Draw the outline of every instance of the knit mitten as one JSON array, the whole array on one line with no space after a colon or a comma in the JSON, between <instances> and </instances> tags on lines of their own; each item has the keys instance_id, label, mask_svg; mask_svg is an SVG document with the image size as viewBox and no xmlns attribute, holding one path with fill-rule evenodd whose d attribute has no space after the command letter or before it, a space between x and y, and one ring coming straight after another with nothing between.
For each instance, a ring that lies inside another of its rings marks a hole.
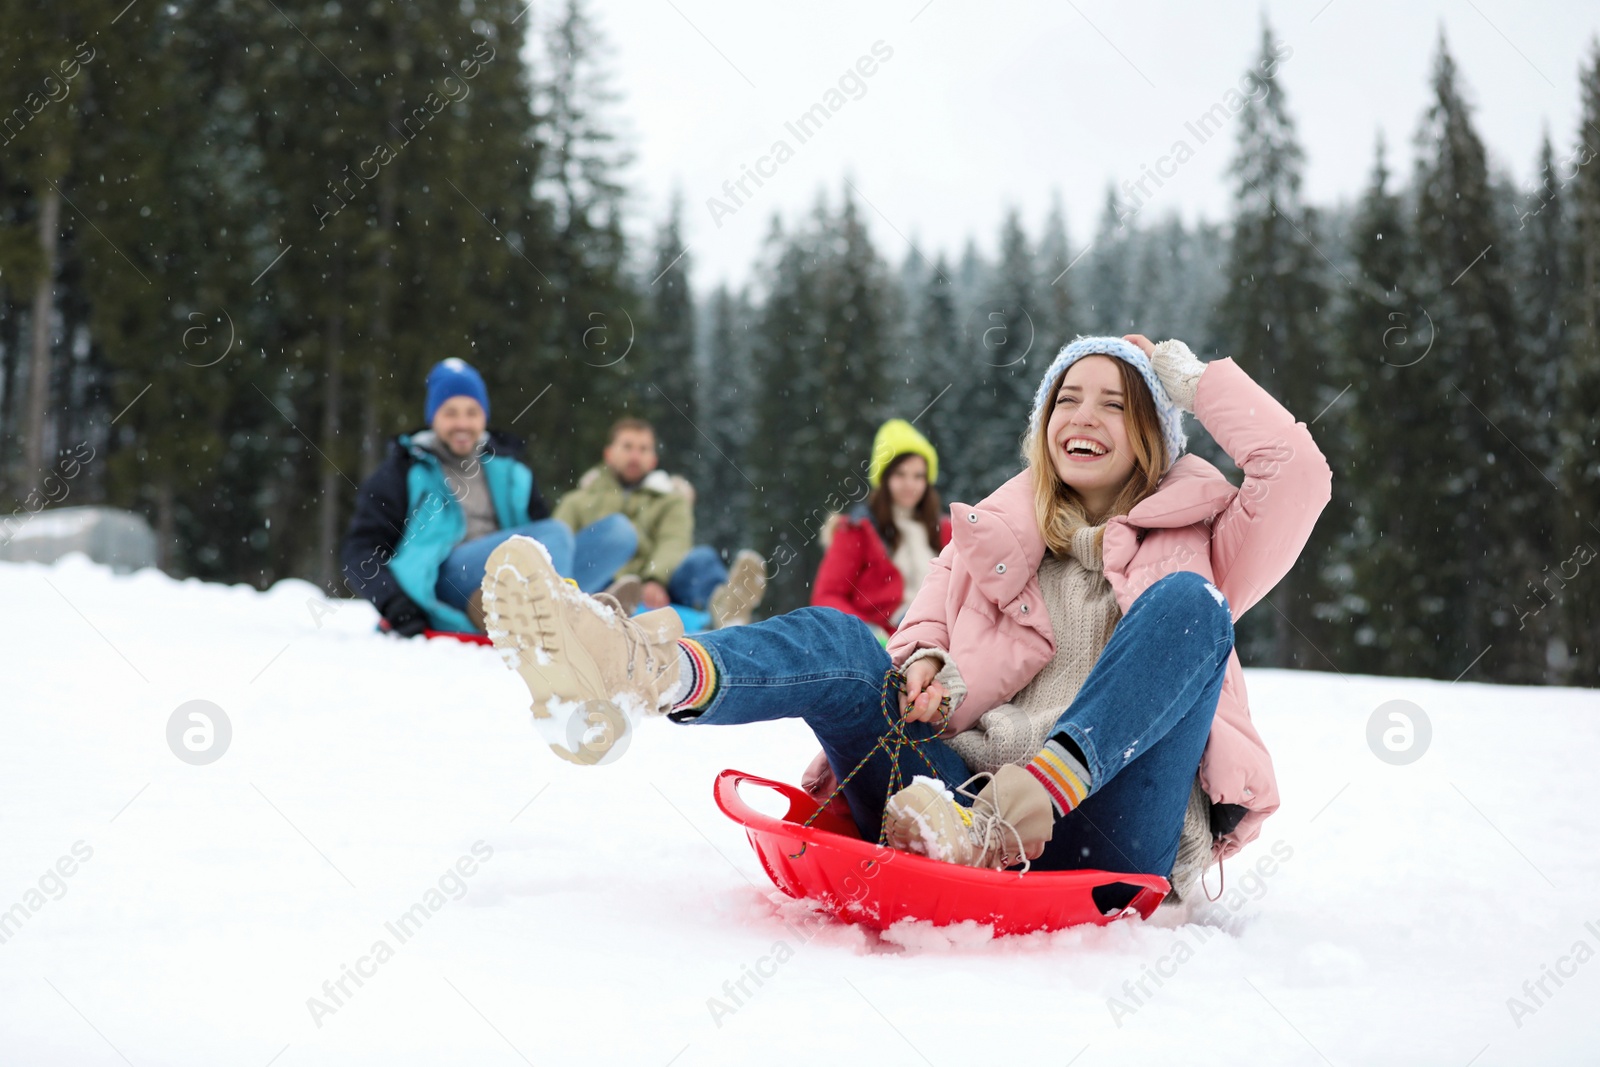
<instances>
[{"instance_id":1,"label":"knit mitten","mask_svg":"<svg viewBox=\"0 0 1600 1067\"><path fill-rule=\"evenodd\" d=\"M1199 379L1206 365L1194 355L1182 340L1170 339L1155 345L1151 358L1152 367L1169 397L1182 410L1192 413L1194 409Z\"/></svg>"}]
</instances>

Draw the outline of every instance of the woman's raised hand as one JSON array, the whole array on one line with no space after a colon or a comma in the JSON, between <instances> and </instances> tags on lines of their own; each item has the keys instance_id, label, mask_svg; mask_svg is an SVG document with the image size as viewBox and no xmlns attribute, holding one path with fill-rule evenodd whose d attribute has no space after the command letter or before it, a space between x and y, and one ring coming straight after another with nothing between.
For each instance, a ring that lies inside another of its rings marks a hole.
<instances>
[{"instance_id":1,"label":"woman's raised hand","mask_svg":"<svg viewBox=\"0 0 1600 1067\"><path fill-rule=\"evenodd\" d=\"M1123 339L1134 345L1144 352L1147 357L1153 355L1156 346L1146 336L1138 334L1132 334L1130 335L1124 335Z\"/></svg>"},{"instance_id":2,"label":"woman's raised hand","mask_svg":"<svg viewBox=\"0 0 1600 1067\"><path fill-rule=\"evenodd\" d=\"M905 720L911 722L931 722L941 718L940 705L947 693L943 686L934 680L941 665L937 658L927 657L912 663L905 671L904 689L900 695L900 708Z\"/></svg>"},{"instance_id":3,"label":"woman's raised hand","mask_svg":"<svg viewBox=\"0 0 1600 1067\"><path fill-rule=\"evenodd\" d=\"M1124 335L1123 339L1138 347L1150 358L1152 367L1169 398L1181 409L1188 412L1194 412L1199 379L1205 368L1205 363L1196 358L1183 342L1173 339L1155 345L1144 335Z\"/></svg>"}]
</instances>

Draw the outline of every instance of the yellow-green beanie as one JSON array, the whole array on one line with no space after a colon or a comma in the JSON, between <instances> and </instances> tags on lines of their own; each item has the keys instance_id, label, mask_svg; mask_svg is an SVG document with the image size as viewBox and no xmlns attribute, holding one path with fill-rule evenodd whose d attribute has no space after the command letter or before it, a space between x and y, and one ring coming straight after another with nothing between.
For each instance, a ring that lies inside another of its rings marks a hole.
<instances>
[{"instance_id":1,"label":"yellow-green beanie","mask_svg":"<svg viewBox=\"0 0 1600 1067\"><path fill-rule=\"evenodd\" d=\"M937 482L938 462L937 452L928 440L907 421L897 418L886 421L878 430L874 440L869 469L869 481L872 487L877 488L883 472L896 457L905 454L921 455L927 461L929 485Z\"/></svg>"}]
</instances>

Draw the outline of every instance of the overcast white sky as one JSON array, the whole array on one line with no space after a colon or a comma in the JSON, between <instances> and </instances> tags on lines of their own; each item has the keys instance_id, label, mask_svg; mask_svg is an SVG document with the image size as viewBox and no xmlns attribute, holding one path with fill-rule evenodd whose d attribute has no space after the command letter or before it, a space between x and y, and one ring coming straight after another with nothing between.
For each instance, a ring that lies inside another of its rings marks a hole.
<instances>
[{"instance_id":1,"label":"overcast white sky","mask_svg":"<svg viewBox=\"0 0 1600 1067\"><path fill-rule=\"evenodd\" d=\"M1277 72L1307 154L1306 194L1323 205L1356 196L1368 178L1378 129L1389 143L1391 167L1408 174L1441 24L1493 159L1522 182L1530 181L1541 131L1548 124L1559 152L1575 145L1579 120L1578 73L1600 28L1600 2L1298 0L1266 3L1117 3L1101 0L965 3L954 0L829 0L802 4L736 0L593 0L593 9L612 46L609 62L623 95L614 115L637 156L628 174L636 233L650 233L676 187L683 192L696 288L746 280L774 210L791 220L813 204L820 186L835 198L847 176L860 192L880 251L899 263L912 240L925 255L958 254L970 235L990 251L1005 207L1017 205L1035 234L1059 191L1075 250L1091 237L1109 181L1135 177L1184 137L1196 151L1145 207L1147 221L1175 209L1187 219L1225 217L1232 193L1224 171L1234 147L1233 127L1202 144L1183 126L1221 100L1256 56L1262 11L1293 52ZM803 144L785 127L825 95L880 40L892 53L824 127ZM738 210L715 225L706 203L782 138L795 151Z\"/></svg>"}]
</instances>

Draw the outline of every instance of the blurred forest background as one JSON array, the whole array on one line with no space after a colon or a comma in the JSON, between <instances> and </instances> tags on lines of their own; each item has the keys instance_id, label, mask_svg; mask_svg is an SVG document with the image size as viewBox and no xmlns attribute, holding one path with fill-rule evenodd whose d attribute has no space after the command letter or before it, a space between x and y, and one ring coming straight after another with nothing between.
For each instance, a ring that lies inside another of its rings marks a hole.
<instances>
[{"instance_id":1,"label":"blurred forest background","mask_svg":"<svg viewBox=\"0 0 1600 1067\"><path fill-rule=\"evenodd\" d=\"M571 2L529 41L524 0L296 5L177 0L133 4L0 2L0 517L38 510L39 486L66 456L94 456L73 473L69 503L110 503L148 516L170 573L263 586L294 575L339 592L334 552L360 482L394 434L419 427L425 370L448 355L474 362L491 386L492 424L527 438L536 478L552 501L597 459L607 425L624 412L658 425L663 465L697 484L699 540L780 556L766 611L803 605L821 553L815 535L830 507L857 496L873 431L886 416L913 418L940 450L943 499L976 502L1019 468L1018 442L1041 368L1075 334L1181 336L1204 358L1231 357L1312 427L1335 472L1334 498L1296 569L1239 628L1245 664L1525 683L1600 684L1600 228L1600 43L1579 78L1581 128L1547 132L1533 182L1518 184L1487 154L1443 36L1431 57L1432 99L1411 146L1374 145L1369 189L1354 204L1307 204L1288 84L1281 75L1233 119L1233 215L1212 223L1146 217L1124 186L1109 188L1096 233L1068 235L1061 211L1030 221L995 205L998 254L934 258L875 247L847 176L801 218L777 218L747 287L691 292L681 202L643 246L625 235L627 146L618 137L604 41L583 4ZM1238 472L1191 421L1192 446L1236 478ZM1271 28L1261 28L1260 60L1272 57Z\"/></svg>"}]
</instances>

